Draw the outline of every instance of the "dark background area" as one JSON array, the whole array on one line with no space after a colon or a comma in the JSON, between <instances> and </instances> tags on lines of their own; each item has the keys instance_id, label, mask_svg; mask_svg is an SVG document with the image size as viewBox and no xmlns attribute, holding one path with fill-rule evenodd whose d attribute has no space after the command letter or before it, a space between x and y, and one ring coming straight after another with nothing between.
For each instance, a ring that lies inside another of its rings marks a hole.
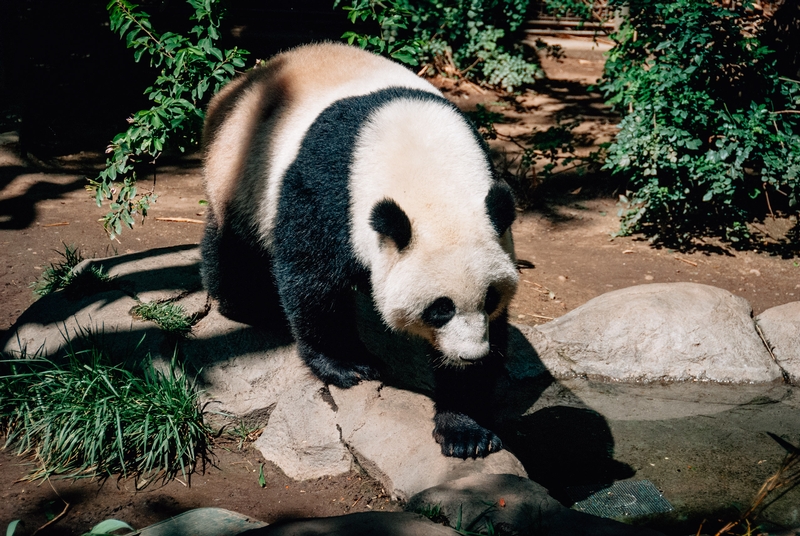
<instances>
[{"instance_id":1,"label":"dark background area","mask_svg":"<svg viewBox=\"0 0 800 536\"><path fill-rule=\"evenodd\" d=\"M134 62L132 53L110 28L105 0L17 0L3 2L0 8L0 131L20 130L21 151L41 157L87 151L102 151L113 136L127 128L125 119L137 110L149 107L143 92L155 79L156 73L144 57L141 63ZM247 65L269 57L281 50L312 41L338 40L344 31L354 29L342 8L333 9L333 0L229 0L224 21L222 48L238 46L251 52ZM800 26L800 0L778 1L776 14L766 25L765 43L776 51L782 74L791 77L800 76L800 48L796 45ZM191 27L191 9L185 0L143 0L138 4L148 13L157 33L171 31L185 34Z\"/></svg>"},{"instance_id":2,"label":"dark background area","mask_svg":"<svg viewBox=\"0 0 800 536\"><path fill-rule=\"evenodd\" d=\"M146 57L139 63L134 62L132 53L118 36L110 31L106 0L20 0L3 2L0 11L0 132L18 128L23 151L39 156L60 155L86 150L102 151L113 136L127 127L125 119L137 110L149 107L143 92L155 79L156 71L150 68ZM333 0L294 0L290 2L239 0L228 4L228 14L224 21L222 47L240 46L250 51L248 67L258 58L267 58L281 50L309 41L335 40L352 27L341 9L332 9ZM146 0L140 3L142 10L150 14L154 29L160 33L168 31L186 34L191 27L191 7L183 0Z\"/></svg>"}]
</instances>

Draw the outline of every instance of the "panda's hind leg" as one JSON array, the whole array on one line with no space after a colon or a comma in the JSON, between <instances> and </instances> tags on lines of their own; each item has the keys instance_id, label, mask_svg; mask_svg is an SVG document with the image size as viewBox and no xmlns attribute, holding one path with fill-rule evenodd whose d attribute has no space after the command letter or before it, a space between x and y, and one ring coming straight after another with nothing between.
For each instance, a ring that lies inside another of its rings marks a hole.
<instances>
[{"instance_id":1,"label":"panda's hind leg","mask_svg":"<svg viewBox=\"0 0 800 536\"><path fill-rule=\"evenodd\" d=\"M210 296L218 301L220 313L229 318L249 325L277 327L288 331L285 316L282 310L272 270L272 260L270 255L262 248L253 245L253 241L242 238L228 225L219 225L210 209L205 231L201 244L201 274L204 285Z\"/></svg>"}]
</instances>

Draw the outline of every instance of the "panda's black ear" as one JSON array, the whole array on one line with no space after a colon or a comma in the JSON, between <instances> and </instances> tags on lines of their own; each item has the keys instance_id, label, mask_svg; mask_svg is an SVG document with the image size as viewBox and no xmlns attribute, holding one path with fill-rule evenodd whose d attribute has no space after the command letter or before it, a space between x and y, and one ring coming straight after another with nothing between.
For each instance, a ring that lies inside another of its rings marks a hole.
<instances>
[{"instance_id":1,"label":"panda's black ear","mask_svg":"<svg viewBox=\"0 0 800 536\"><path fill-rule=\"evenodd\" d=\"M498 183L492 185L485 199L486 210L492 224L499 237L502 236L515 220L516 212L514 199L510 187L504 183Z\"/></svg>"},{"instance_id":2,"label":"panda's black ear","mask_svg":"<svg viewBox=\"0 0 800 536\"><path fill-rule=\"evenodd\" d=\"M399 252L407 247L411 240L412 231L410 220L403 210L392 200L387 198L382 200L375 205L371 211L370 222L371 228L384 237L390 238L394 242Z\"/></svg>"}]
</instances>

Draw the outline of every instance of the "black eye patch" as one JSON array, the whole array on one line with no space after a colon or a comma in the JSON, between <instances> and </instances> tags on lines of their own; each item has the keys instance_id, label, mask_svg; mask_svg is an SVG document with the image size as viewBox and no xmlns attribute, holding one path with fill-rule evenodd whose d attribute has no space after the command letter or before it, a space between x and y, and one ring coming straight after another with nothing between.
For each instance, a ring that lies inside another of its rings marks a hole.
<instances>
[{"instance_id":1,"label":"black eye patch","mask_svg":"<svg viewBox=\"0 0 800 536\"><path fill-rule=\"evenodd\" d=\"M455 304L450 298L444 297L440 297L430 304L423 312L421 318L427 324L435 328L441 328L451 320L455 314L456 310Z\"/></svg>"},{"instance_id":2,"label":"black eye patch","mask_svg":"<svg viewBox=\"0 0 800 536\"><path fill-rule=\"evenodd\" d=\"M487 315L491 315L497 308L501 300L501 296L498 290L494 287L489 286L487 292L484 304L484 309Z\"/></svg>"}]
</instances>

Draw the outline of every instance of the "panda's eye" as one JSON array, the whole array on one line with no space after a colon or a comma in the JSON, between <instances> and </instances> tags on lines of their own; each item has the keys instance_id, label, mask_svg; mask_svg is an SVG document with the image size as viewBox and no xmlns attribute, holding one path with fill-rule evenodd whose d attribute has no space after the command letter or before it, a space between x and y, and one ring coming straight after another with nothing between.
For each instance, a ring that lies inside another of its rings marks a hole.
<instances>
[{"instance_id":1,"label":"panda's eye","mask_svg":"<svg viewBox=\"0 0 800 536\"><path fill-rule=\"evenodd\" d=\"M497 308L501 300L500 292L494 287L490 286L487 290L487 293L485 298L484 307L486 314L491 315Z\"/></svg>"},{"instance_id":2,"label":"panda's eye","mask_svg":"<svg viewBox=\"0 0 800 536\"><path fill-rule=\"evenodd\" d=\"M444 297L440 297L430 304L423 312L421 318L427 324L435 328L442 328L455 315L456 309L454 302L450 298Z\"/></svg>"}]
</instances>

